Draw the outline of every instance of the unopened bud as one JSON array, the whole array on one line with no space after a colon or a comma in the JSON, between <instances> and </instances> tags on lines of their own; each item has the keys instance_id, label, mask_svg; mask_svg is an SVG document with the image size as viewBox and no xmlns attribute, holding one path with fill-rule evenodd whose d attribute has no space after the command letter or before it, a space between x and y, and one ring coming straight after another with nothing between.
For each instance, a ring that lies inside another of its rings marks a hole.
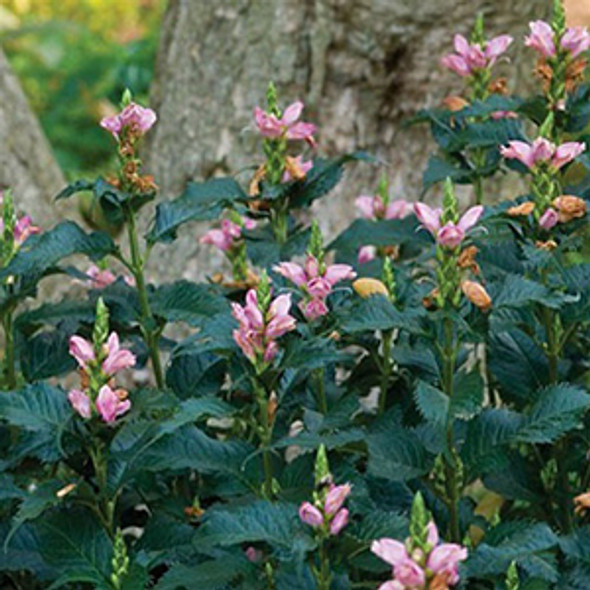
<instances>
[{"instance_id":1,"label":"unopened bud","mask_svg":"<svg viewBox=\"0 0 590 590\"><path fill-rule=\"evenodd\" d=\"M379 294L389 296L387 288L383 282L377 279L367 278L362 278L354 281L352 285L356 293L363 298L368 298L373 295Z\"/></svg>"},{"instance_id":2,"label":"unopened bud","mask_svg":"<svg viewBox=\"0 0 590 590\"><path fill-rule=\"evenodd\" d=\"M485 289L481 284L474 281L467 280L462 282L461 289L468 300L477 307L483 311L487 311L491 307L492 301L489 295Z\"/></svg>"}]
</instances>

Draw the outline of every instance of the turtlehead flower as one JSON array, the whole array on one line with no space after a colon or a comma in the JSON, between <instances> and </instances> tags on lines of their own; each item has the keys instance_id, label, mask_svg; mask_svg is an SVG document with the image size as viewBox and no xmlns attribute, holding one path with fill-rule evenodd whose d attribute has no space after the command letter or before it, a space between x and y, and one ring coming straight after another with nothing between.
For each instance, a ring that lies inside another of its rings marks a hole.
<instances>
[{"instance_id":1,"label":"turtlehead flower","mask_svg":"<svg viewBox=\"0 0 590 590\"><path fill-rule=\"evenodd\" d=\"M317 127L313 124L299 121L304 106L301 101L296 101L287 107L280 118L273 114L263 111L260 107L256 107L254 113L256 123L262 136L267 138L274 139L283 138L295 140L304 140L313 145L316 143L313 137Z\"/></svg>"},{"instance_id":2,"label":"turtlehead flower","mask_svg":"<svg viewBox=\"0 0 590 590\"><path fill-rule=\"evenodd\" d=\"M105 348L106 357L102 364L102 369L106 375L113 375L122 370L135 366L136 362L136 357L131 351L120 347L120 342L118 334L116 332L112 332L109 336Z\"/></svg>"},{"instance_id":3,"label":"turtlehead flower","mask_svg":"<svg viewBox=\"0 0 590 590\"><path fill-rule=\"evenodd\" d=\"M539 20L529 23L530 33L525 39L525 45L535 50L544 58L552 58L556 56L558 48L554 32L550 24L542 20ZM590 35L585 27L576 26L567 28L559 43L560 48L570 53L573 59L585 51L590 47Z\"/></svg>"},{"instance_id":4,"label":"turtlehead flower","mask_svg":"<svg viewBox=\"0 0 590 590\"><path fill-rule=\"evenodd\" d=\"M439 535L435 523L431 521L427 526L427 555L420 549L414 549L410 555L407 546L410 541L403 543L393 539L384 538L373 542L371 546L371 551L385 562L393 566L393 580L382 585L379 590L405 590L417 588L434 587L429 585L437 579L444 579L448 585L456 585L459 581L458 564L467 559L468 554L467 549L459 545L450 543L439 543Z\"/></svg>"},{"instance_id":5,"label":"turtlehead flower","mask_svg":"<svg viewBox=\"0 0 590 590\"><path fill-rule=\"evenodd\" d=\"M234 340L248 359L255 364L261 360L265 363L271 362L279 351L276 340L286 333L295 329L297 321L288 313L291 306L291 298L290 294L279 295L271 303L265 316L258 303L258 296L255 289L250 289L246 295L246 301L244 306L237 303L232 303L232 315L238 322L239 328L233 331Z\"/></svg>"},{"instance_id":6,"label":"turtlehead flower","mask_svg":"<svg viewBox=\"0 0 590 590\"><path fill-rule=\"evenodd\" d=\"M358 264L364 264L369 262L377 257L377 251L376 247L371 245L363 246L359 249L357 260Z\"/></svg>"},{"instance_id":7,"label":"turtlehead flower","mask_svg":"<svg viewBox=\"0 0 590 590\"><path fill-rule=\"evenodd\" d=\"M511 36L507 35L500 35L486 42L483 46L477 43L471 45L464 36L457 34L454 38L454 45L455 53L451 53L444 56L441 60L441 64L462 77L466 77L471 75L477 70L491 68L499 57L505 52L513 40Z\"/></svg>"},{"instance_id":8,"label":"turtlehead flower","mask_svg":"<svg viewBox=\"0 0 590 590\"><path fill-rule=\"evenodd\" d=\"M324 496L323 500L317 499L315 504L308 502L303 502L299 509L299 516L302 521L315 529L322 529L324 533L335 536L339 534L348 523L349 519L349 509L342 507L352 488L348 483L342 485L336 485L332 484Z\"/></svg>"},{"instance_id":9,"label":"turtlehead flower","mask_svg":"<svg viewBox=\"0 0 590 590\"><path fill-rule=\"evenodd\" d=\"M88 395L82 391L76 389L72 389L68 394L68 399L76 412L82 417L88 419L92 416L92 406L91 401Z\"/></svg>"},{"instance_id":10,"label":"turtlehead flower","mask_svg":"<svg viewBox=\"0 0 590 590\"><path fill-rule=\"evenodd\" d=\"M556 210L551 207L549 207L545 212L539 219L539 224L543 229L548 230L554 227L559 221L559 214Z\"/></svg>"},{"instance_id":11,"label":"turtlehead flower","mask_svg":"<svg viewBox=\"0 0 590 590\"><path fill-rule=\"evenodd\" d=\"M477 206L469 208L460 219L457 224L449 222L442 226L440 219L442 215L442 209L438 208L432 208L423 203L416 203L414 206L414 212L424 228L430 232L438 243L442 246L450 248L455 248L459 246L465 238L467 234L478 222L484 210L483 206Z\"/></svg>"},{"instance_id":12,"label":"turtlehead flower","mask_svg":"<svg viewBox=\"0 0 590 590\"><path fill-rule=\"evenodd\" d=\"M355 205L364 218L373 220L384 219L388 220L393 219L403 219L412 212L413 208L412 204L404 200L396 200L386 204L380 195L361 195L355 201Z\"/></svg>"},{"instance_id":13,"label":"turtlehead flower","mask_svg":"<svg viewBox=\"0 0 590 590\"><path fill-rule=\"evenodd\" d=\"M121 399L116 390L114 392L109 385L104 385L100 390L95 403L97 411L106 423L113 423L116 419L116 418L125 413L131 408L131 402L127 399Z\"/></svg>"},{"instance_id":14,"label":"turtlehead flower","mask_svg":"<svg viewBox=\"0 0 590 590\"><path fill-rule=\"evenodd\" d=\"M357 276L351 266L343 264L323 265L313 255L308 255L305 262L304 266L295 263L287 262L281 263L273 267L273 270L299 287L305 296L299 307L308 320L312 320L329 313L325 300L332 291L335 285L344 280L353 279Z\"/></svg>"},{"instance_id":15,"label":"turtlehead flower","mask_svg":"<svg viewBox=\"0 0 590 590\"><path fill-rule=\"evenodd\" d=\"M33 225L32 218L28 215L26 215L17 220L14 229L14 237L15 243L19 246L23 244L27 239L31 235L40 233L42 231L40 227Z\"/></svg>"},{"instance_id":16,"label":"turtlehead flower","mask_svg":"<svg viewBox=\"0 0 590 590\"><path fill-rule=\"evenodd\" d=\"M81 369L87 369L88 363L95 360L94 348L92 343L81 337L75 335L70 338L69 343L69 354L74 357Z\"/></svg>"},{"instance_id":17,"label":"turtlehead flower","mask_svg":"<svg viewBox=\"0 0 590 590\"><path fill-rule=\"evenodd\" d=\"M586 149L586 144L582 142L567 142L557 146L545 138L539 137L531 144L516 140L510 141L507 146L503 146L499 149L503 157L509 159L516 159L532 170L542 163L549 165L554 169L558 170L566 164L572 161Z\"/></svg>"},{"instance_id":18,"label":"turtlehead flower","mask_svg":"<svg viewBox=\"0 0 590 590\"><path fill-rule=\"evenodd\" d=\"M133 102L128 105L119 113L115 115L103 118L100 123L101 126L112 134L117 140L122 133L126 129L135 135L142 136L153 126L157 119L156 113L152 109L143 107Z\"/></svg>"},{"instance_id":19,"label":"turtlehead flower","mask_svg":"<svg viewBox=\"0 0 590 590\"><path fill-rule=\"evenodd\" d=\"M203 244L209 244L214 246L222 251L227 252L233 249L241 238L243 229L251 230L256 226L256 222L248 218L242 218L239 223L226 219L222 220L221 225L219 229L211 229L203 236L198 240Z\"/></svg>"}]
</instances>

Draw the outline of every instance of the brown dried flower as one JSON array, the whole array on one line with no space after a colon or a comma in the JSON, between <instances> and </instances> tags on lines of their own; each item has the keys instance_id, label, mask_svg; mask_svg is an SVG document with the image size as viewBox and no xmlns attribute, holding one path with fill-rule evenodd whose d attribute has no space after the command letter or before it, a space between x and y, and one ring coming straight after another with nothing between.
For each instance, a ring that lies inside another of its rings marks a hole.
<instances>
[{"instance_id":1,"label":"brown dried flower","mask_svg":"<svg viewBox=\"0 0 590 590\"><path fill-rule=\"evenodd\" d=\"M461 283L461 288L467 299L477 307L483 311L487 311L491 306L492 302L491 298L485 289L480 283L474 281L466 280Z\"/></svg>"}]
</instances>

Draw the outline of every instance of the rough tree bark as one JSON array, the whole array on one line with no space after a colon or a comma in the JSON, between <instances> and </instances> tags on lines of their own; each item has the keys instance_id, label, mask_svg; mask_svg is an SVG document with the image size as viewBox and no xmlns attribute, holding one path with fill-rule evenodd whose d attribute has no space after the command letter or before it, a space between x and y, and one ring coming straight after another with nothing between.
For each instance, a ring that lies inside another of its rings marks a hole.
<instances>
[{"instance_id":1,"label":"rough tree bark","mask_svg":"<svg viewBox=\"0 0 590 590\"><path fill-rule=\"evenodd\" d=\"M360 148L367 149L389 164L389 174L395 196L416 200L421 190L420 176L432 145L425 128L402 129L402 122L422 107L437 104L445 96L461 89L459 78L439 68L439 56L451 48L453 32L469 33L478 10L485 13L488 34L510 33L517 39L510 53L515 58L513 64L501 64L497 72L509 75L513 86L521 87L529 84L533 52L523 49L522 39L530 19L547 17L551 3L546 0L444 0L413 2L403 0L170 0L165 18L151 103L161 116L148 148L147 167L155 175L165 198L179 194L187 180L237 171L259 155L258 138L252 130L252 106L262 103L268 80L274 80L284 102L300 97L307 105L305 117L319 123L321 151L331 155ZM353 199L360 193L374 188L377 172L372 167L357 165L348 175L343 187L320 203L317 210L324 229L333 234L354 217ZM166 276L166 269L181 266L189 277L208 271L220 260L211 257L211 250L200 251L193 234L185 231L175 249L183 259L175 261L167 251L158 259L159 270Z\"/></svg>"},{"instance_id":2,"label":"rough tree bark","mask_svg":"<svg viewBox=\"0 0 590 590\"><path fill-rule=\"evenodd\" d=\"M4 54L0 48L0 189L11 188L14 194L16 208L30 213L38 224L48 227L59 220L61 211L55 204L52 199L65 185L64 178L53 156L50 148L37 119L31 110L16 77L12 71Z\"/></svg>"}]
</instances>

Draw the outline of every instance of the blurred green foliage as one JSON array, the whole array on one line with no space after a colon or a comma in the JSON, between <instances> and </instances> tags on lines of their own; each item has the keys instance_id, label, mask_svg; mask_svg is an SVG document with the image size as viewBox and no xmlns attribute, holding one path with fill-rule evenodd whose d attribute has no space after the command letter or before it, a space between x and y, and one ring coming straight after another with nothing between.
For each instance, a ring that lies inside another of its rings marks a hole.
<instances>
[{"instance_id":1,"label":"blurred green foliage","mask_svg":"<svg viewBox=\"0 0 590 590\"><path fill-rule=\"evenodd\" d=\"M157 47L161 17L165 2L161 0L9 0L0 17L1 37L3 47L36 113L54 150L55 156L68 178L98 172L106 168L114 154L112 138L98 126L99 120L116 109L124 87L130 87L139 102L147 101Z\"/></svg>"}]
</instances>

